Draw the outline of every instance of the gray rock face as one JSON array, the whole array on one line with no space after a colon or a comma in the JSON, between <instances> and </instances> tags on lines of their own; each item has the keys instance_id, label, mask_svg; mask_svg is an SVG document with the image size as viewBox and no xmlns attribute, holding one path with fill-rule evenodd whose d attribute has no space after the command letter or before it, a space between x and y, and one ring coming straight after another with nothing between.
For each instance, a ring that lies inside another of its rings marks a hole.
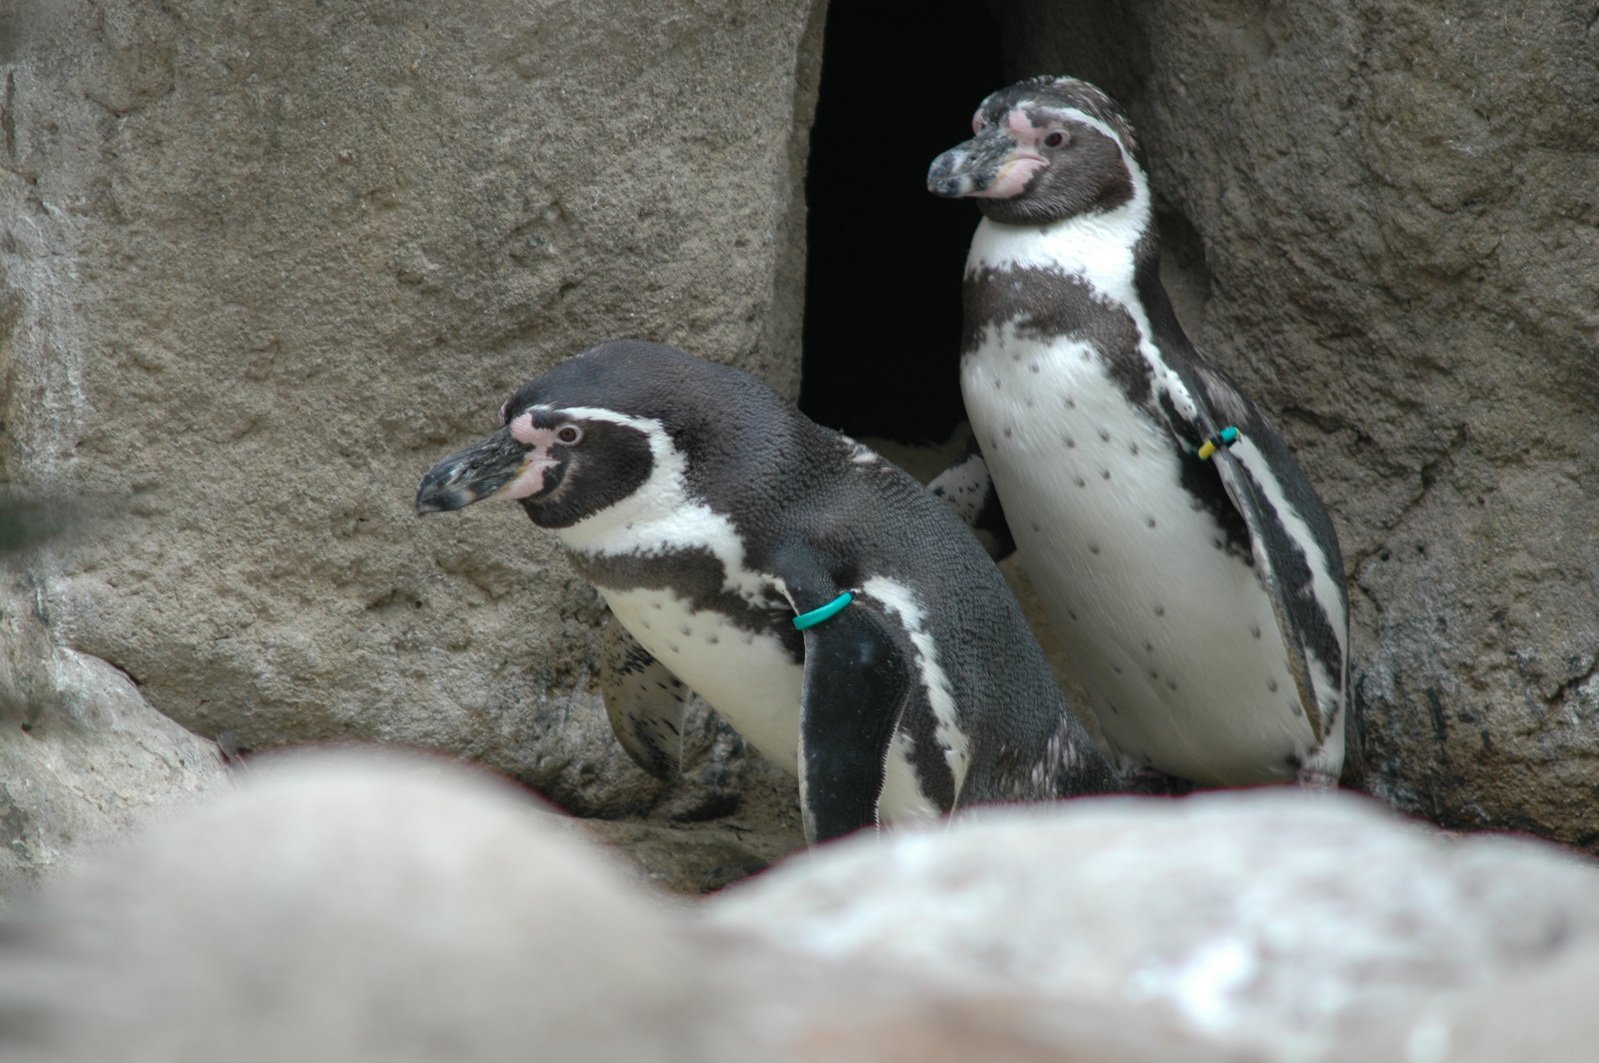
<instances>
[{"instance_id":1,"label":"gray rock face","mask_svg":"<svg viewBox=\"0 0 1599 1063\"><path fill-rule=\"evenodd\" d=\"M1364 710L1370 787L1402 806L1454 826L1528 829L1591 848L1596 842L1590 793L1599 780L1599 537L1599 496L1590 487L1599 459L1590 376L1599 330L1592 280L1599 272L1599 83L1592 10L1558 1L1517 8L1408 2L1271 7L1208 0L1198 3L1052 5L1009 1L998 6L1010 74L1070 73L1099 83L1130 107L1162 198L1176 299L1193 336L1274 414L1335 518L1352 580L1354 689Z\"/></svg>"},{"instance_id":2,"label":"gray rock face","mask_svg":"<svg viewBox=\"0 0 1599 1063\"><path fill-rule=\"evenodd\" d=\"M24 888L70 864L83 846L121 834L216 786L225 786L223 763L214 744L195 737L146 704L128 677L97 658L79 653L55 640L39 614L39 598L0 556L0 909L6 908Z\"/></svg>"},{"instance_id":3,"label":"gray rock face","mask_svg":"<svg viewBox=\"0 0 1599 1063\"><path fill-rule=\"evenodd\" d=\"M1455 1027L1520 1026L1519 1014L1494 1003L1492 986L1599 954L1599 868L1549 846L1495 837L1454 841L1349 796L1257 792L1195 797L1174 803L1132 798L1082 800L1049 808L978 812L940 832L904 832L822 848L707 901L714 924L765 937L840 966L866 961L902 965L954 986L1075 998L1142 1001L1154 1014L1177 1014L1191 1031L1228 1050L1272 1060L1401 1058L1407 1030L1419 1029L1448 1046ZM1344 1054L1343 1047L1372 1028L1387 1031L1389 1054ZM1584 1022L1572 1014L1547 1038L1570 1047Z\"/></svg>"},{"instance_id":4,"label":"gray rock face","mask_svg":"<svg viewBox=\"0 0 1599 1063\"><path fill-rule=\"evenodd\" d=\"M505 392L545 367L612 334L656 338L758 371L791 394L798 389L804 153L815 88L820 12L808 4L532 3L492 0L423 8L348 2L285 6L248 0L174 6L37 1L0 15L0 417L0 480L96 498L111 518L73 551L31 569L61 639L133 676L147 701L192 730L254 748L328 737L360 737L450 749L516 774L580 813L616 816L667 805L690 817L765 791L744 779L742 746L702 720L702 754L681 800L632 767L611 736L590 681L600 603L513 505L455 522L419 521L411 509L417 477L440 452L488 427Z\"/></svg>"}]
</instances>

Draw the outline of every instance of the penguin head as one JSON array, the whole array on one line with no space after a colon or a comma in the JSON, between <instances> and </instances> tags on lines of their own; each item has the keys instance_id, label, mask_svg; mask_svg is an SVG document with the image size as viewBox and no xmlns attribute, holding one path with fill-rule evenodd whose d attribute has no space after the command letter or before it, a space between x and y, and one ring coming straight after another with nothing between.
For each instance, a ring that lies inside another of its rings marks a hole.
<instances>
[{"instance_id":1,"label":"penguin head","mask_svg":"<svg viewBox=\"0 0 1599 1063\"><path fill-rule=\"evenodd\" d=\"M927 181L930 192L947 198L974 197L985 216L1003 223L1040 225L1095 211L1110 211L1136 199L1141 188L1147 187L1133 129L1114 102L1096 87L1074 78L1044 76L1025 80L987 96L973 116L974 137L938 156L931 165Z\"/></svg>"},{"instance_id":2,"label":"penguin head","mask_svg":"<svg viewBox=\"0 0 1599 1063\"><path fill-rule=\"evenodd\" d=\"M565 530L603 512L627 509L626 520L644 515L631 511L669 506L680 502L689 467L712 451L737 450L743 429L759 420L743 397L763 387L743 374L659 344L612 340L557 365L515 391L499 408L499 429L486 438L441 460L422 478L415 502L419 513L456 510L490 497L519 500L536 525Z\"/></svg>"}]
</instances>

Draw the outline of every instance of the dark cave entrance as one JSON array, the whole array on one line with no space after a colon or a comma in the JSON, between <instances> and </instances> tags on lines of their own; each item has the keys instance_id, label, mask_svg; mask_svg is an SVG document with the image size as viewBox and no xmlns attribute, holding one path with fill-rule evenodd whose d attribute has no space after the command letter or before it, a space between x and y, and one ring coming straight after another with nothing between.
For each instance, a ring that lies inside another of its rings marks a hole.
<instances>
[{"instance_id":1,"label":"dark cave entrance","mask_svg":"<svg viewBox=\"0 0 1599 1063\"><path fill-rule=\"evenodd\" d=\"M800 406L813 420L856 436L879 436L905 442L943 441L963 418L958 378L961 270L978 214L970 203L941 200L925 192L925 171L935 155L969 135L968 118L984 95L1004 85L999 24L982 5L965 0L867 2L834 0L828 11L820 86L807 174L808 252Z\"/></svg>"}]
</instances>

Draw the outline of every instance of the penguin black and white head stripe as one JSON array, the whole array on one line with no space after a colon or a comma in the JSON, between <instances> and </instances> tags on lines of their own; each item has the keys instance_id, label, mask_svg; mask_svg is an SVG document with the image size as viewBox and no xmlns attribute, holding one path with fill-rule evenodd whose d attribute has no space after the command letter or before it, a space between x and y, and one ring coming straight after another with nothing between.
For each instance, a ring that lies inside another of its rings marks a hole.
<instances>
[{"instance_id":1,"label":"penguin black and white head stripe","mask_svg":"<svg viewBox=\"0 0 1599 1063\"><path fill-rule=\"evenodd\" d=\"M964 524L912 479L854 441L817 426L757 379L665 346L613 340L560 364L519 390L500 408L500 428L486 439L439 462L423 479L416 498L419 512L457 509L489 496L518 500L534 523L555 533L575 567L602 593L613 615L603 667L608 713L624 747L647 770L664 777L678 767L683 686L699 694L763 754L796 773L808 837L815 842L873 824L933 816L970 803L1045 798L1111 789L1118 781L1066 705L1004 581Z\"/></svg>"},{"instance_id":2,"label":"penguin black and white head stripe","mask_svg":"<svg viewBox=\"0 0 1599 1063\"><path fill-rule=\"evenodd\" d=\"M987 96L972 118L974 138L938 157L929 170L928 190L945 197L975 197L985 216L1013 224L1041 224L1093 210L1110 210L1134 198L1137 146L1133 130L1111 100L1093 85L1072 78L1038 77ZM1122 161L1124 152L1135 162L1131 168Z\"/></svg>"},{"instance_id":3,"label":"penguin black and white head stripe","mask_svg":"<svg viewBox=\"0 0 1599 1063\"><path fill-rule=\"evenodd\" d=\"M1348 626L1342 560L1332 523L1280 435L1254 402L1196 349L1183 330L1158 277L1159 249L1149 184L1130 122L1100 90L1072 78L1039 77L991 94L976 111L973 137L933 160L927 185L936 195L973 198L983 215L968 255L963 288L962 387L980 455L934 481L935 493L957 484L991 487L1003 509L983 507L991 543L1005 543L992 521L1002 516L1089 698L1077 708L1093 718L1122 768L1142 766L1205 784L1238 785L1289 778L1322 785L1337 778L1344 751Z\"/></svg>"}]
</instances>

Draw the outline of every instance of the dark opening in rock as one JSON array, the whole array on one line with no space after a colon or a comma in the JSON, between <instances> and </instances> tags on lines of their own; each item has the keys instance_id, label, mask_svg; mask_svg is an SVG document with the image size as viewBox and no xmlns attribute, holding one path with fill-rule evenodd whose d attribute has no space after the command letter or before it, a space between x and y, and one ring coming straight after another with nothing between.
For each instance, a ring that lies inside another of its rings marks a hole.
<instances>
[{"instance_id":1,"label":"dark opening in rock","mask_svg":"<svg viewBox=\"0 0 1599 1063\"><path fill-rule=\"evenodd\" d=\"M970 204L937 199L925 191L926 168L938 153L970 135L968 119L983 96L1004 84L998 25L982 6L965 0L834 0L829 9L808 177L808 256L801 408L816 421L858 436L881 436L907 442L944 440L963 417L959 391L960 275L977 214Z\"/></svg>"}]
</instances>

